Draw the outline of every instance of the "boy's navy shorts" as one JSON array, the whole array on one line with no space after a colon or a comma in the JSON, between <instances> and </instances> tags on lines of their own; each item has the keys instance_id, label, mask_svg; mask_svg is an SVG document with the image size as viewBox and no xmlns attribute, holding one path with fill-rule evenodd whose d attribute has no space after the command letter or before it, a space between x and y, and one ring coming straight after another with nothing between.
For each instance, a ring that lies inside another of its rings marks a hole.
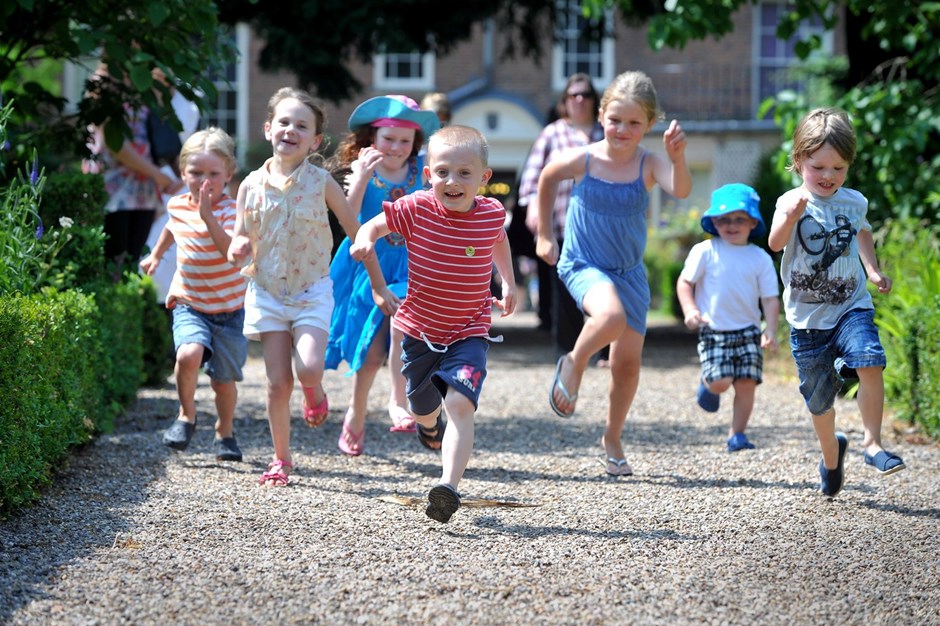
<instances>
[{"instance_id":1,"label":"boy's navy shorts","mask_svg":"<svg viewBox=\"0 0 940 626\"><path fill-rule=\"evenodd\" d=\"M402 372L406 380L406 392L413 414L426 415L436 412L450 387L466 397L477 407L483 382L486 376L486 356L489 346L488 340L482 337L472 337L460 340L446 347L444 352L433 351L424 341L406 335L402 343Z\"/></svg>"}]
</instances>

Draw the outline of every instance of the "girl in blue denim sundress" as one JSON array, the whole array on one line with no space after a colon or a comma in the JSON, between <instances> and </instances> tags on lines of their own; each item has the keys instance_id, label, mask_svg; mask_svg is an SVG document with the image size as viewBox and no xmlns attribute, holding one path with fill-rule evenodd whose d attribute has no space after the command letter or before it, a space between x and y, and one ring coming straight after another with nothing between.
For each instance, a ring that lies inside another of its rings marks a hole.
<instances>
[{"instance_id":1,"label":"girl in blue denim sundress","mask_svg":"<svg viewBox=\"0 0 940 626\"><path fill-rule=\"evenodd\" d=\"M553 160L543 171L538 186L539 217L537 254L551 265L557 264L560 278L588 318L573 350L558 360L549 394L550 407L561 417L570 417L574 413L581 379L591 356L609 343L611 378L606 426L601 442L605 449L604 464L608 474L616 476L633 474L622 449L621 436L627 415L637 388L650 294L643 259L647 233L646 216L650 190L657 182L669 195L685 199L691 191L691 175L685 159L686 136L675 119L662 136L668 159L648 151L639 144L662 115L652 81L643 72L626 72L618 76L602 96L599 118L604 130L604 139L585 148L572 148ZM560 257L552 232L552 204L558 184L567 178L576 180L566 218L566 242Z\"/></svg>"}]
</instances>

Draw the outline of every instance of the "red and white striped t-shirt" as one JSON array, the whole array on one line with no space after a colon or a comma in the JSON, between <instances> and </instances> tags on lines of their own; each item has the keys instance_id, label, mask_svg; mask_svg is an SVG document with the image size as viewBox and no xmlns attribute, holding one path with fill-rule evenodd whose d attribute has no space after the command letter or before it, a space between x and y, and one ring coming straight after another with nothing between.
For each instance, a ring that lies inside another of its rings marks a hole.
<instances>
[{"instance_id":1,"label":"red and white striped t-shirt","mask_svg":"<svg viewBox=\"0 0 940 626\"><path fill-rule=\"evenodd\" d=\"M168 204L169 220L167 225L174 237L177 247L177 268L169 289L166 304L168 308L173 308L177 301L184 303L203 313L214 314L234 311L243 307L247 281L241 274L240 270L226 260L226 251L219 251L209 233L190 192L173 197ZM236 202L224 194L213 207L213 215L225 231L231 235L234 230L236 215Z\"/></svg>"},{"instance_id":2,"label":"red and white striped t-shirt","mask_svg":"<svg viewBox=\"0 0 940 626\"><path fill-rule=\"evenodd\" d=\"M411 337L427 340L436 345L448 345L467 337L488 335L491 321L491 301L490 284L495 244L505 239L505 208L495 199L477 196L474 207L466 213L449 211L440 205L431 191L421 190L392 202L383 202L383 208L390 229L404 236L408 252L408 285L406 297L393 319L394 326Z\"/></svg>"}]
</instances>

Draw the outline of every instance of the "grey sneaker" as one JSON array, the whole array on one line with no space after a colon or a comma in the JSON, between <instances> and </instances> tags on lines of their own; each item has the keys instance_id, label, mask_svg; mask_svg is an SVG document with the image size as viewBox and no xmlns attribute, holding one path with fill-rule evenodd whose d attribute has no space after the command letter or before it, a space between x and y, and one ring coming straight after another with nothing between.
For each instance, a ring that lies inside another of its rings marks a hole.
<instances>
[{"instance_id":1,"label":"grey sneaker","mask_svg":"<svg viewBox=\"0 0 940 626\"><path fill-rule=\"evenodd\" d=\"M172 425L165 431L163 438L164 445L178 451L186 450L196 429L196 425L184 421L177 418Z\"/></svg>"},{"instance_id":2,"label":"grey sneaker","mask_svg":"<svg viewBox=\"0 0 940 626\"><path fill-rule=\"evenodd\" d=\"M429 504L426 509L426 515L435 520L442 523L447 523L460 506L461 495L454 488L447 484L439 484L431 489L428 495Z\"/></svg>"},{"instance_id":3,"label":"grey sneaker","mask_svg":"<svg viewBox=\"0 0 940 626\"><path fill-rule=\"evenodd\" d=\"M214 444L216 459L220 461L226 461L241 462L243 457L233 432L232 436L227 438L215 439Z\"/></svg>"}]
</instances>

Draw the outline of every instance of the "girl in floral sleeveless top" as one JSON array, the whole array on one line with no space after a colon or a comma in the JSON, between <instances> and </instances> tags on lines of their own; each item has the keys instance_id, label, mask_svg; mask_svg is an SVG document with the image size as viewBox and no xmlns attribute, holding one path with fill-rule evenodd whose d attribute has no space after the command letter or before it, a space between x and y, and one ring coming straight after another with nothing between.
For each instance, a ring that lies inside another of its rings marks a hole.
<instances>
[{"instance_id":1,"label":"girl in floral sleeveless top","mask_svg":"<svg viewBox=\"0 0 940 626\"><path fill-rule=\"evenodd\" d=\"M392 432L415 432L415 423L407 409L404 378L401 373L401 333L390 328L390 319L405 296L407 285L407 253L401 236L393 233L376 243L375 251L382 274L370 281L366 267L352 260L348 252L351 240L345 239L335 254L330 271L334 286L334 309L326 356L326 367L334 369L345 359L353 379L352 396L337 447L346 455L357 456L363 453L368 396L376 374L388 355L391 389L388 408ZM392 201L424 187L422 159L417 155L424 141L440 127L434 112L421 110L411 98L395 95L371 98L358 106L349 119L350 132L339 147L331 169L338 173L348 172L346 182L348 202L359 214L359 222L363 224L382 211L382 201Z\"/></svg>"}]
</instances>

